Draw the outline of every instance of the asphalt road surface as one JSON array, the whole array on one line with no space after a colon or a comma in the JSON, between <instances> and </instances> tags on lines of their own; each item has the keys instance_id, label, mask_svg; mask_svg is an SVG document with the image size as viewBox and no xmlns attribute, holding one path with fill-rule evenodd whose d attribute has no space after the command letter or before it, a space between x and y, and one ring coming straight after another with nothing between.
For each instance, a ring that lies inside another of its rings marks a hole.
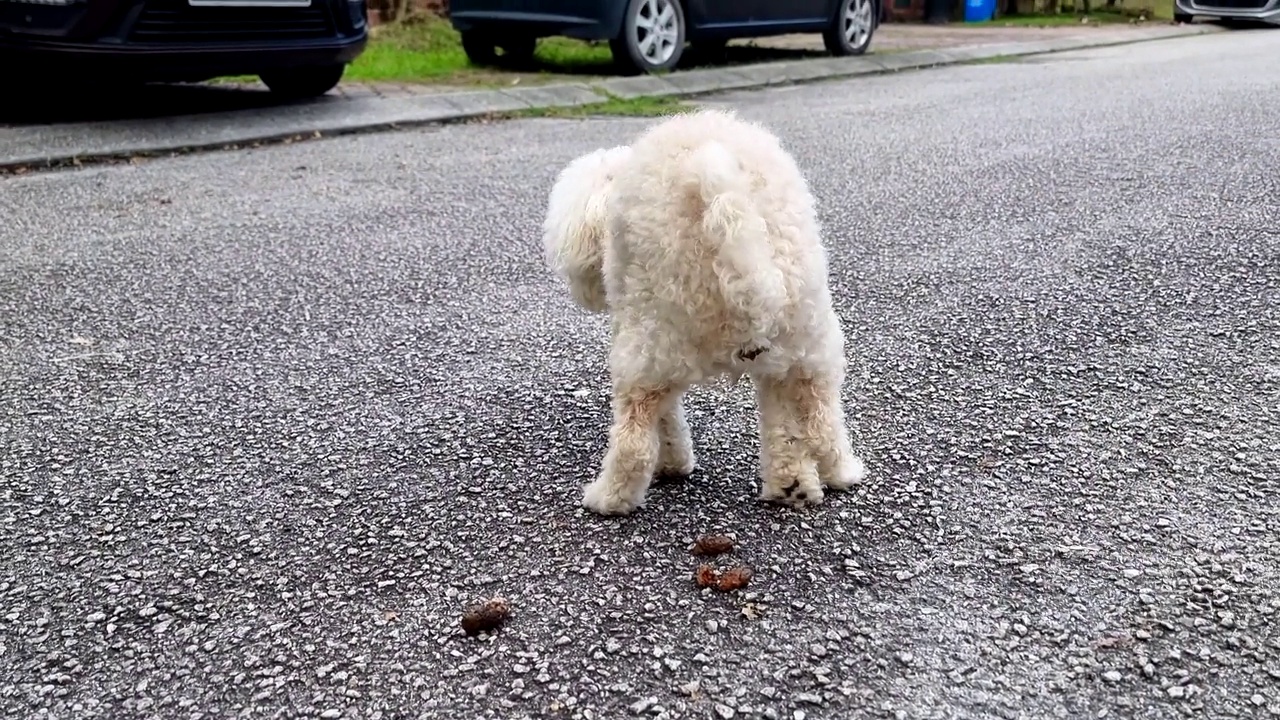
<instances>
[{"instance_id":1,"label":"asphalt road surface","mask_svg":"<svg viewBox=\"0 0 1280 720\"><path fill-rule=\"evenodd\" d=\"M872 473L867 486L800 513L757 502L753 403L745 388L697 391L690 412L702 468L691 479L655 488L645 509L628 519L598 519L577 506L606 445L605 322L576 310L541 263L537 225L555 171L576 154L634 136L647 119L536 120L452 126L0 180L0 716L8 718L1087 718L1266 717L1280 714L1280 150L1280 32L1252 31L720 97L780 132L812 180L827 231L836 301L848 334L850 430ZM689 543L703 532L733 533L739 547L716 563L754 567L752 585L732 594L697 589ZM458 623L467 604L503 595L514 611L496 635L466 638Z\"/></svg>"}]
</instances>

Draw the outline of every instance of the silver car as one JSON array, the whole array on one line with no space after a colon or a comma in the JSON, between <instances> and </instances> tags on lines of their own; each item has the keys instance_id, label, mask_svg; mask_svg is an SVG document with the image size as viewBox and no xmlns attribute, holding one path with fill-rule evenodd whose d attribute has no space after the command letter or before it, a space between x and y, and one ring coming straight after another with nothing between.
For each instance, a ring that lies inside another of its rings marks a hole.
<instances>
[{"instance_id":1,"label":"silver car","mask_svg":"<svg viewBox=\"0 0 1280 720\"><path fill-rule=\"evenodd\" d=\"M1174 19L1179 22L1190 23L1196 16L1217 18L1227 20L1263 22L1280 25L1280 0L1174 0Z\"/></svg>"}]
</instances>

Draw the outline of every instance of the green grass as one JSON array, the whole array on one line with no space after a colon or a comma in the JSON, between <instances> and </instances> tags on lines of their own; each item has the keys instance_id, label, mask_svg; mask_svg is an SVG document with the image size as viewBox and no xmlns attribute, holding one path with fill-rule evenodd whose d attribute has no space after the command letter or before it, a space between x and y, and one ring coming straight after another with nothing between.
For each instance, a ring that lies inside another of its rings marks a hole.
<instances>
[{"instance_id":1,"label":"green grass","mask_svg":"<svg viewBox=\"0 0 1280 720\"><path fill-rule=\"evenodd\" d=\"M962 64L971 65L999 64L1004 63L1015 62L1022 59L1024 56L1014 55L998 55L990 57L966 61Z\"/></svg>"},{"instance_id":2,"label":"green grass","mask_svg":"<svg viewBox=\"0 0 1280 720\"><path fill-rule=\"evenodd\" d=\"M496 68L476 68L470 64L462 48L459 36L446 19L429 16L424 16L372 28L370 43L360 57L348 67L344 78L349 81L466 82L482 84L500 84L517 76L578 74L607 74L611 56L608 45L591 44L564 38L545 38L538 43L533 66L524 72L514 73Z\"/></svg>"},{"instance_id":3,"label":"green grass","mask_svg":"<svg viewBox=\"0 0 1280 720\"><path fill-rule=\"evenodd\" d=\"M642 97L630 99L611 97L603 102L573 107L536 108L504 114L503 117L534 118L574 118L596 116L658 117L672 115L691 110L694 106L669 97Z\"/></svg>"}]
</instances>

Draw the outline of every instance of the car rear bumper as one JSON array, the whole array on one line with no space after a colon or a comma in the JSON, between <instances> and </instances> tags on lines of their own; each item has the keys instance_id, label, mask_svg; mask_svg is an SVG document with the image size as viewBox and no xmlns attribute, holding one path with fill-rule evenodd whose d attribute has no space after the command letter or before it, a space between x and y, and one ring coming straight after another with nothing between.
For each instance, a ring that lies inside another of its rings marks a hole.
<instances>
[{"instance_id":1,"label":"car rear bumper","mask_svg":"<svg viewBox=\"0 0 1280 720\"><path fill-rule=\"evenodd\" d=\"M1191 15L1250 20L1280 24L1280 0L1175 0L1176 13Z\"/></svg>"},{"instance_id":2,"label":"car rear bumper","mask_svg":"<svg viewBox=\"0 0 1280 720\"><path fill-rule=\"evenodd\" d=\"M0 56L8 67L22 67L24 74L66 73L136 80L198 80L221 75L256 74L269 70L349 63L361 54L368 40L364 0L314 0L306 8L227 7L191 7L187 0L59 0L64 5L51 5L49 0L0 0Z\"/></svg>"},{"instance_id":3,"label":"car rear bumper","mask_svg":"<svg viewBox=\"0 0 1280 720\"><path fill-rule=\"evenodd\" d=\"M523 34L541 37L559 35L588 40L603 40L615 38L620 32L626 4L625 0L561 0L557 2L537 2L537 12L529 11L530 4L524 0L450 0L450 19L454 28L461 32L474 30L517 31Z\"/></svg>"},{"instance_id":4,"label":"car rear bumper","mask_svg":"<svg viewBox=\"0 0 1280 720\"><path fill-rule=\"evenodd\" d=\"M56 74L75 73L83 75L154 81L195 81L223 75L256 75L265 71L352 62L364 50L367 36L339 41L288 45L239 46L234 48L186 47L177 46L157 47L86 45L51 42L13 42L0 37L0 58L6 63L20 61L25 72Z\"/></svg>"}]
</instances>

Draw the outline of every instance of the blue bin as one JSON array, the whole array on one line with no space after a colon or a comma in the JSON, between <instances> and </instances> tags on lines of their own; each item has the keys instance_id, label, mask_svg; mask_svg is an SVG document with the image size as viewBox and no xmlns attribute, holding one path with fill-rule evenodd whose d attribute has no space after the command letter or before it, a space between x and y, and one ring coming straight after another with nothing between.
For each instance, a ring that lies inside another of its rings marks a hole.
<instances>
[{"instance_id":1,"label":"blue bin","mask_svg":"<svg viewBox=\"0 0 1280 720\"><path fill-rule=\"evenodd\" d=\"M965 0L964 13L964 22L977 22L988 21L994 19L996 8L996 0Z\"/></svg>"}]
</instances>

